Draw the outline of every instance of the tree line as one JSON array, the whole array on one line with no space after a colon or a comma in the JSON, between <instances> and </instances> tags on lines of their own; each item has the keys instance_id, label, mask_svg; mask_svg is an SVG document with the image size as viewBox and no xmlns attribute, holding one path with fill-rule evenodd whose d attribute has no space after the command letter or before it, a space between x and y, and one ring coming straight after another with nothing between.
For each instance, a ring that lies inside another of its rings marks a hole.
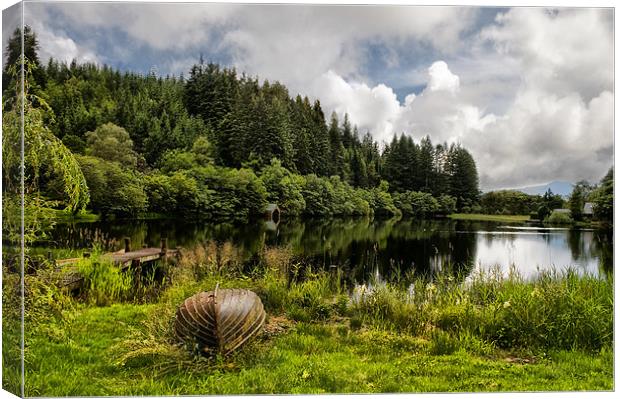
<instances>
[{"instance_id":1,"label":"tree line","mask_svg":"<svg viewBox=\"0 0 620 399\"><path fill-rule=\"evenodd\" d=\"M568 213L560 215L554 215L558 222L565 223L571 223L575 221L582 221L588 217L592 217L595 220L611 224L613 220L613 202L614 172L612 166L598 184L591 184L584 180L577 182L574 186L570 196L566 199L560 195L554 194L549 190L543 195L533 195L515 190L501 190L487 192L481 195L479 203L474 210L488 214L519 215L530 215L532 219L545 220L552 216L554 210L561 209L567 209ZM586 203L590 203L592 207L592 215L584 215L584 207Z\"/></svg>"},{"instance_id":2,"label":"tree line","mask_svg":"<svg viewBox=\"0 0 620 399\"><path fill-rule=\"evenodd\" d=\"M428 136L418 143L403 133L384 145L376 142L370 131L361 135L345 113L341 121L335 112L327 119L319 101L300 96L291 96L284 85L240 74L235 69L201 61L191 68L189 75L159 77L152 73L142 75L87 63L63 63L51 59L43 66L37 55L38 44L35 33L27 27L24 31L26 47L25 55L32 66L28 79L30 90L45 103L43 123L75 157L86 180L90 196L89 208L100 213L134 215L141 212L199 214L209 217L235 212L244 215L259 213L265 201L280 203L287 212L311 215L372 213L377 214L406 213L416 215L470 210L479 200L478 178L475 161L467 150L459 145L433 144ZM66 199L62 184L46 165L41 165L43 170L38 181L44 196L58 200ZM7 67L19 61L20 32L16 31L9 41L6 51ZM2 71L6 97L11 95L11 78L7 68Z\"/></svg>"}]
</instances>

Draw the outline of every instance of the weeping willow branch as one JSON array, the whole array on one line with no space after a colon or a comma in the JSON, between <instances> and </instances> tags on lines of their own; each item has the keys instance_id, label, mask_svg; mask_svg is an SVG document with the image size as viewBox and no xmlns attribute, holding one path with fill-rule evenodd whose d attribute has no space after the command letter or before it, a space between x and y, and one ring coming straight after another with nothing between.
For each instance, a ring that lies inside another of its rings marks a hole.
<instances>
[{"instance_id":1,"label":"weeping willow branch","mask_svg":"<svg viewBox=\"0 0 620 399\"><path fill-rule=\"evenodd\" d=\"M58 206L58 202L45 199L40 195L39 184L40 171L45 167L50 170L63 182L66 210L76 212L85 208L89 201L88 189L86 181L74 156L51 131L45 123L53 122L53 112L45 100L30 92L29 82L36 65L24 59L24 91L20 86L20 61L7 69L15 86L15 95L6 96L3 106L3 135L2 140L3 170L3 211L5 215L3 230L11 237L19 233L21 198L21 170L22 166L21 141L21 107L23 102L24 118L23 125L24 143L23 165L24 181L24 230L26 243L44 235L45 231L52 223L53 207Z\"/></svg>"}]
</instances>

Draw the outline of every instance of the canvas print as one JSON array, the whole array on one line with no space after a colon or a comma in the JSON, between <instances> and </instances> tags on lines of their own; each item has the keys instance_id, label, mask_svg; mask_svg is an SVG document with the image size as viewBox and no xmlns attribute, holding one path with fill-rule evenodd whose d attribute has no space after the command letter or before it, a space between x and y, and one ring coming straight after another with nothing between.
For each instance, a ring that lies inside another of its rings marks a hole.
<instances>
[{"instance_id":1,"label":"canvas print","mask_svg":"<svg viewBox=\"0 0 620 399\"><path fill-rule=\"evenodd\" d=\"M614 391L613 266L614 116L614 8L379 5L20 1L2 12L2 389L26 397L475 392Z\"/></svg>"}]
</instances>

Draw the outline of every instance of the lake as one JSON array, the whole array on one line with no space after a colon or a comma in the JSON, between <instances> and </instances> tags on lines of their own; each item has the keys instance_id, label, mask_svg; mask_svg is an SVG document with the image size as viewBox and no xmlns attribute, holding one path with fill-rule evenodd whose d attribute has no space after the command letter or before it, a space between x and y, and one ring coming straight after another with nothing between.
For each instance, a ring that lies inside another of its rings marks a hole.
<instances>
[{"instance_id":1,"label":"lake","mask_svg":"<svg viewBox=\"0 0 620 399\"><path fill-rule=\"evenodd\" d=\"M123 237L130 237L132 248L140 248L143 244L159 246L161 236L167 236L169 247L190 248L198 244L210 243L216 248L232 244L247 269L251 269L256 263L257 256L264 247L288 247L301 264L318 269L340 268L351 282L367 282L374 278L390 280L397 278L428 275L437 270L448 268L464 277L479 269L498 268L506 273L513 266L525 277L532 276L539 270L554 268L560 270L570 267L581 273L603 275L611 273L613 266L612 230L549 228L527 224L444 220L313 219L309 220L284 220L277 225L261 221L238 225L224 223L212 224L173 220L123 220L82 223L58 224L52 233L49 245L60 248L90 248L96 242L107 250L123 249Z\"/></svg>"}]
</instances>

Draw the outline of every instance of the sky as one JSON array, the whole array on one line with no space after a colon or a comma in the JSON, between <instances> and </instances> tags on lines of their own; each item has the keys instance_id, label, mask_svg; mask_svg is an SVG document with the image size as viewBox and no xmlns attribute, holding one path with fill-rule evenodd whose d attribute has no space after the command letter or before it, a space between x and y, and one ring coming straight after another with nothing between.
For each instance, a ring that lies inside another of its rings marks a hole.
<instances>
[{"instance_id":1,"label":"sky","mask_svg":"<svg viewBox=\"0 0 620 399\"><path fill-rule=\"evenodd\" d=\"M153 69L161 75L187 73L202 53L205 60L236 67L238 71L286 84L292 97L299 93L320 100L326 115L347 113L362 134L369 130L378 142L389 142L395 134L411 135L416 141L429 134L434 143L460 143L471 152L478 166L481 189L514 188L560 180L598 182L613 163L614 81L614 16L611 8L527 8L301 5L26 2L24 20L38 34L41 60L51 57L64 61L92 62L145 73ZM5 23L11 20L10 11L3 14L3 41L11 30Z\"/></svg>"}]
</instances>

